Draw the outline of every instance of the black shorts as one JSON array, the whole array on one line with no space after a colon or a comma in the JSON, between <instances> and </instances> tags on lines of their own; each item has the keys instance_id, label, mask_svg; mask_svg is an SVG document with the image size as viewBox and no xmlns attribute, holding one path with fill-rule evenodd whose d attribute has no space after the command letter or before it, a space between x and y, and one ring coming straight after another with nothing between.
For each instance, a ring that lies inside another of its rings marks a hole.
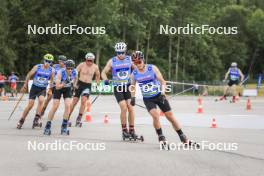
<instances>
[{"instance_id":1,"label":"black shorts","mask_svg":"<svg viewBox=\"0 0 264 176\"><path fill-rule=\"evenodd\" d=\"M232 80L229 80L228 85L230 87L234 85L238 85L239 84L239 80L234 80L236 81Z\"/></svg>"},{"instance_id":2,"label":"black shorts","mask_svg":"<svg viewBox=\"0 0 264 176\"><path fill-rule=\"evenodd\" d=\"M121 101L131 99L131 92L129 90L129 85L123 86L124 85L120 86L115 86L113 87L114 91L114 95L118 103Z\"/></svg>"},{"instance_id":3,"label":"black shorts","mask_svg":"<svg viewBox=\"0 0 264 176\"><path fill-rule=\"evenodd\" d=\"M60 99L63 94L63 98L65 99L68 98L72 98L72 92L71 87L65 87L67 88L58 89L58 90L56 89L54 90L53 95L53 99Z\"/></svg>"},{"instance_id":4,"label":"black shorts","mask_svg":"<svg viewBox=\"0 0 264 176\"><path fill-rule=\"evenodd\" d=\"M46 88L40 87L33 85L32 86L29 93L29 99L35 100L37 98L35 97L44 96L45 98L46 94Z\"/></svg>"},{"instance_id":5,"label":"black shorts","mask_svg":"<svg viewBox=\"0 0 264 176\"><path fill-rule=\"evenodd\" d=\"M75 89L75 92L74 97L80 98L80 96L86 96L88 98L90 94L91 90L91 83L86 83L79 80L78 81L77 86L78 84L78 89Z\"/></svg>"},{"instance_id":6,"label":"black shorts","mask_svg":"<svg viewBox=\"0 0 264 176\"><path fill-rule=\"evenodd\" d=\"M166 112L171 111L171 108L169 103L167 99L163 99L161 95L162 94L160 94L156 96L151 98L143 98L144 103L148 111L149 111L154 108L156 109L157 108L157 104L161 110L161 111Z\"/></svg>"},{"instance_id":7,"label":"black shorts","mask_svg":"<svg viewBox=\"0 0 264 176\"><path fill-rule=\"evenodd\" d=\"M0 88L4 88L5 84L4 83L0 83Z\"/></svg>"}]
</instances>

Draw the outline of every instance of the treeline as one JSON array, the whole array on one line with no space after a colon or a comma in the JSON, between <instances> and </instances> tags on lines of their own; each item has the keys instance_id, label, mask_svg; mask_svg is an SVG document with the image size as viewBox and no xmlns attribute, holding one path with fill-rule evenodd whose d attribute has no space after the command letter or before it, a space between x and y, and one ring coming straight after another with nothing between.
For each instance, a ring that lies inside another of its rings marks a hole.
<instances>
[{"instance_id":1,"label":"treeline","mask_svg":"<svg viewBox=\"0 0 264 176\"><path fill-rule=\"evenodd\" d=\"M96 53L96 62L102 68L108 59L114 55L113 45L118 41L124 41L128 44L129 52L133 50L144 50L146 62L158 65L166 78L170 80L181 80L212 81L222 79L231 62L236 62L245 74L255 75L262 72L264 68L264 0L222 0L218 1L208 0L93 0L0 0L0 70L7 74L14 70L22 76L35 64L39 63L45 53L51 53L56 56L63 54L73 59L78 63L82 61L86 52L90 51ZM105 34L99 35L74 34L70 35L41 35L27 34L28 25L45 26L53 26L58 23L64 26L74 25L83 26L105 27ZM160 34L160 25L177 27L191 25L196 27L204 24L215 27L237 27L237 34L233 35L209 34L208 32L202 35L196 34L174 34L168 35Z\"/></svg>"}]
</instances>

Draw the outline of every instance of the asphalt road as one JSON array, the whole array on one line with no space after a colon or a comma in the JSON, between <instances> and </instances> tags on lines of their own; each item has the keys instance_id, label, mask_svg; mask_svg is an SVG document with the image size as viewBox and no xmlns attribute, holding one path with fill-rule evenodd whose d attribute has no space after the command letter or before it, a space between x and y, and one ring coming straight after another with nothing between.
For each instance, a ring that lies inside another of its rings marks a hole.
<instances>
[{"instance_id":1,"label":"asphalt road","mask_svg":"<svg viewBox=\"0 0 264 176\"><path fill-rule=\"evenodd\" d=\"M16 124L27 101L22 101L11 120L7 121L16 101L0 101L0 175L18 176L17 175L106 175L127 175L188 175L192 176L237 175L247 175L262 176L264 172L264 130L264 99L251 99L252 110L246 111L246 100L242 99L234 105L227 102L214 102L214 96L203 99L204 114L197 114L197 97L176 97L171 100L171 105L178 120L182 123L184 132L192 139L202 144L202 150L189 150L179 147L179 138L165 118L161 117L163 131L171 145L171 151L160 151L158 140L153 127L151 118L143 108L136 107L136 133L144 135L145 142L122 141L118 107L113 96L100 96L92 108L92 122L84 122L82 128L70 127L70 136L61 136L60 131L63 109L62 103L52 125L52 136L43 136L43 129L31 129L34 112L30 113L21 131L16 129ZM218 128L210 128L211 119L216 118ZM105 114L109 116L109 124L103 124ZM78 113L76 109L73 115L73 120ZM66 147L72 144L72 150ZM46 123L47 115L42 122ZM141 101L136 102L143 105ZM217 144L221 147L215 148Z\"/></svg>"}]
</instances>

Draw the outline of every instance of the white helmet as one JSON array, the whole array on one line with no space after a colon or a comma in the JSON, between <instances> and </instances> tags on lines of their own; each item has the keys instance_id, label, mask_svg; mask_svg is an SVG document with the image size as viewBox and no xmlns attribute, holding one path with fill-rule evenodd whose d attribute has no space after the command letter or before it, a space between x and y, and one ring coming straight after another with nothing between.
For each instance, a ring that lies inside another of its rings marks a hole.
<instances>
[{"instance_id":1,"label":"white helmet","mask_svg":"<svg viewBox=\"0 0 264 176\"><path fill-rule=\"evenodd\" d=\"M116 52L125 52L127 49L127 45L123 42L119 42L115 44L115 48L114 46Z\"/></svg>"},{"instance_id":2,"label":"white helmet","mask_svg":"<svg viewBox=\"0 0 264 176\"><path fill-rule=\"evenodd\" d=\"M231 65L231 67L237 67L237 63L236 62L232 62Z\"/></svg>"},{"instance_id":3,"label":"white helmet","mask_svg":"<svg viewBox=\"0 0 264 176\"><path fill-rule=\"evenodd\" d=\"M85 55L85 59L88 60L94 60L95 59L95 55L92 53L88 53Z\"/></svg>"}]
</instances>

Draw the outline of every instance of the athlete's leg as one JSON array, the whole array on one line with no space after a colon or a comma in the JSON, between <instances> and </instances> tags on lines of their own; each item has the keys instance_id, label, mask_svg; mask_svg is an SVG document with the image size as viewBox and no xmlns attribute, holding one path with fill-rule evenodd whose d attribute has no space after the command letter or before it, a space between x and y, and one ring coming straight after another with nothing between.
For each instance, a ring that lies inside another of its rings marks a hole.
<instances>
[{"instance_id":1,"label":"athlete's leg","mask_svg":"<svg viewBox=\"0 0 264 176\"><path fill-rule=\"evenodd\" d=\"M129 128L129 132L134 132L134 127L135 115L133 106L130 104L131 99L127 99L129 100L126 100L128 113L128 118Z\"/></svg>"},{"instance_id":2,"label":"athlete's leg","mask_svg":"<svg viewBox=\"0 0 264 176\"><path fill-rule=\"evenodd\" d=\"M41 113L42 110L43 106L43 105L45 98L43 95L40 95L38 98L38 104L36 112L36 115L37 113L40 117Z\"/></svg>"},{"instance_id":3,"label":"athlete's leg","mask_svg":"<svg viewBox=\"0 0 264 176\"><path fill-rule=\"evenodd\" d=\"M77 97L73 97L73 98L70 105L70 112L69 117L70 119L72 112L73 114L74 109L77 104L79 100L79 98Z\"/></svg>"},{"instance_id":4,"label":"athlete's leg","mask_svg":"<svg viewBox=\"0 0 264 176\"><path fill-rule=\"evenodd\" d=\"M29 99L29 101L27 105L22 114L22 115L21 119L25 120L28 114L33 107L34 105L35 100L33 99Z\"/></svg>"},{"instance_id":5,"label":"athlete's leg","mask_svg":"<svg viewBox=\"0 0 264 176\"><path fill-rule=\"evenodd\" d=\"M52 95L54 94L48 94L43 106L41 113L41 115L42 117L45 113L47 107L49 103L52 98Z\"/></svg>"},{"instance_id":6,"label":"athlete's leg","mask_svg":"<svg viewBox=\"0 0 264 176\"><path fill-rule=\"evenodd\" d=\"M53 99L53 103L48 115L48 121L52 121L57 110L59 106L60 102L60 100L58 99Z\"/></svg>"}]
</instances>

